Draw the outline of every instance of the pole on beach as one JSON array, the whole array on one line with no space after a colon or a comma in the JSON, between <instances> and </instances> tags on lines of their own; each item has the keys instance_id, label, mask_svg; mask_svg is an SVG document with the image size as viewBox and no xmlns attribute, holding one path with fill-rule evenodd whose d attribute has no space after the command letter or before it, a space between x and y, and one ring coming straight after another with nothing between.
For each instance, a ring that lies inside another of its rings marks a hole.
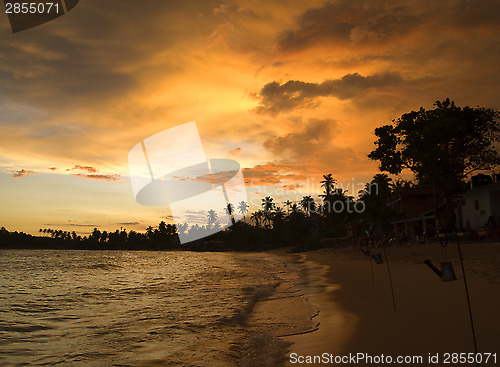
<instances>
[{"instance_id":1,"label":"pole on beach","mask_svg":"<svg viewBox=\"0 0 500 367\"><path fill-rule=\"evenodd\" d=\"M461 266L462 273L464 282L465 292L467 301L469 317L470 321L473 340L475 352L477 356L478 351L476 339L475 329L474 325L473 316L470 300L467 281L463 260L460 243L456 227L454 229L455 235ZM477 366L481 366L479 362L477 362Z\"/></svg>"},{"instance_id":2,"label":"pole on beach","mask_svg":"<svg viewBox=\"0 0 500 367\"><path fill-rule=\"evenodd\" d=\"M386 251L386 244L385 242L383 246L384 254L385 258L387 267L388 274L390 285L391 293L392 297L393 305L394 312L396 312L396 304L394 291L391 273L388 259Z\"/></svg>"},{"instance_id":3,"label":"pole on beach","mask_svg":"<svg viewBox=\"0 0 500 367\"><path fill-rule=\"evenodd\" d=\"M374 285L374 277L373 264L373 260L371 255L370 257L370 263L371 277L371 281L373 287Z\"/></svg>"}]
</instances>

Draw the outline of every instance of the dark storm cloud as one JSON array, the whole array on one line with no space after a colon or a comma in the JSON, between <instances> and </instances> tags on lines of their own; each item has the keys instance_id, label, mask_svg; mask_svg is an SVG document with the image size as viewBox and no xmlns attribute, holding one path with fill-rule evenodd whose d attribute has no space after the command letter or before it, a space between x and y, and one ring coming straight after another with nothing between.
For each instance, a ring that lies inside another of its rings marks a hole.
<instances>
[{"instance_id":1,"label":"dark storm cloud","mask_svg":"<svg viewBox=\"0 0 500 367\"><path fill-rule=\"evenodd\" d=\"M429 36L436 36L434 27L438 27L442 31L448 28L455 28L459 29L493 27L498 28L498 21L497 16L500 11L500 3L486 0L473 1L463 0L456 0L436 2L419 2L409 1L397 2L389 1L339 0L328 2L321 7L307 10L297 19L295 27L284 31L281 35L279 45L284 50L297 50L307 48L319 44L328 44L333 46L360 45L386 43L393 40L399 40L409 34L420 32Z\"/></svg>"},{"instance_id":2,"label":"dark storm cloud","mask_svg":"<svg viewBox=\"0 0 500 367\"><path fill-rule=\"evenodd\" d=\"M384 2L369 2L357 0L351 1L342 0L333 2L328 2L320 8L309 9L300 16L295 29L284 31L281 37L280 44L283 49L301 49L324 41L341 45L354 41L381 41L407 32L419 22L419 16L412 13L412 9L402 6L389 5Z\"/></svg>"},{"instance_id":3,"label":"dark storm cloud","mask_svg":"<svg viewBox=\"0 0 500 367\"><path fill-rule=\"evenodd\" d=\"M300 107L313 106L317 103L316 98L321 97L333 96L339 99L343 100L355 97L363 93L370 88L390 86L401 84L403 81L402 77L397 73L382 73L369 76L363 76L357 73L348 74L339 79L327 80L321 83L310 83L301 81L291 80L283 84L281 84L275 81L267 84L262 88L259 94L260 100L259 106L256 108L256 112L276 114L280 112L289 110Z\"/></svg>"},{"instance_id":4,"label":"dark storm cloud","mask_svg":"<svg viewBox=\"0 0 500 367\"><path fill-rule=\"evenodd\" d=\"M90 104L98 106L128 93L138 86L138 75L156 67L148 62L151 56L197 35L195 30L185 34L180 29L180 20L176 20L175 13L193 10L193 20L211 6L200 1L186 3L181 1L155 2L144 2L139 5L116 1L95 1L89 0L82 3L65 16L33 29L13 34L4 23L0 29L0 82L3 94L8 95L11 101L45 109L64 110L77 106L81 108ZM177 71L179 67L173 62L162 65L162 75Z\"/></svg>"}]
</instances>

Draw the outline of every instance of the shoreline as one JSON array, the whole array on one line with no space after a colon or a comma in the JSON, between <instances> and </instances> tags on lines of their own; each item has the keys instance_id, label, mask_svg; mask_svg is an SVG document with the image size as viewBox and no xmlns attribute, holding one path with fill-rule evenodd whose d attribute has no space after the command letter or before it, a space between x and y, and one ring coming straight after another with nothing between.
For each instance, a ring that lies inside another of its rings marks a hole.
<instances>
[{"instance_id":1,"label":"shoreline","mask_svg":"<svg viewBox=\"0 0 500 367\"><path fill-rule=\"evenodd\" d=\"M329 365L318 363L291 363L290 355L312 356L327 353L335 356L353 353L367 353L371 355L412 356L423 356L423 363L418 365L440 365L435 363L425 364L429 354L440 353L442 359L444 353L466 353L475 352L461 269L456 249L452 243L445 251L436 242L408 247L396 246L387 248L396 304L396 312L394 312L386 264L376 264L358 250L352 248L322 249L306 253L305 264L312 269L319 269L315 280L311 278L301 285L307 299L321 310L316 319L321 323L317 332L289 337L288 341L292 342L286 365ZM467 243L462 246L478 349L480 353L500 353L498 345L500 338L500 243ZM458 280L444 283L422 262L429 257L437 266L444 259L452 262ZM384 252L375 248L372 252Z\"/></svg>"},{"instance_id":2,"label":"shoreline","mask_svg":"<svg viewBox=\"0 0 500 367\"><path fill-rule=\"evenodd\" d=\"M330 282L329 277L330 267L326 264L310 260L308 254L303 253L302 261L303 266L297 286L301 289L306 300L318 308L318 312L313 319L318 325L317 329L307 333L285 337L284 339L292 344L288 353L286 366L294 365L289 362L291 353L295 353L298 355L310 355L312 351L328 351L333 354L340 354L345 344L345 338L349 338L354 332L358 321L357 316L342 308L342 305L334 300L334 295L341 287L341 285ZM342 330L342 333L335 333L334 330Z\"/></svg>"}]
</instances>

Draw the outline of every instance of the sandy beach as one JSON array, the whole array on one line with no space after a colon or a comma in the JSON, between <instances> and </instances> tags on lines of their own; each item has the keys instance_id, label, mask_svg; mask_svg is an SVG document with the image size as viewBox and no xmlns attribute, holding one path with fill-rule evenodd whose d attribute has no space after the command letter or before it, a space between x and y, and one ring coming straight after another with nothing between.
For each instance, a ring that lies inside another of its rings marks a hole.
<instances>
[{"instance_id":1,"label":"sandy beach","mask_svg":"<svg viewBox=\"0 0 500 367\"><path fill-rule=\"evenodd\" d=\"M374 260L353 247L338 249L323 249L305 254L305 266L304 283L300 285L308 301L321 310L314 320L320 324L318 331L285 338L292 343L286 365L339 365L336 363L304 363L299 363L299 357L319 356L325 353L335 356L363 353L373 356L392 356L395 362L397 356L409 357L421 356L422 360L402 365L477 365L477 363L452 363L452 355L448 358L450 363L446 363L447 353L474 353L474 344L463 278L456 243L451 242L444 250L438 242L409 246L405 245L388 247L386 252L393 284L395 311L383 248L372 249L373 254L380 253L384 260L384 264L376 264ZM461 245L464 261L464 268L467 279L478 353L497 353L497 364L500 354L500 243L467 243ZM458 280L444 282L422 262L428 258L439 268L441 262L451 261ZM357 364L372 365L377 363L361 360ZM480 365L496 365L491 356L489 363ZM438 358L429 362L429 354Z\"/></svg>"}]
</instances>

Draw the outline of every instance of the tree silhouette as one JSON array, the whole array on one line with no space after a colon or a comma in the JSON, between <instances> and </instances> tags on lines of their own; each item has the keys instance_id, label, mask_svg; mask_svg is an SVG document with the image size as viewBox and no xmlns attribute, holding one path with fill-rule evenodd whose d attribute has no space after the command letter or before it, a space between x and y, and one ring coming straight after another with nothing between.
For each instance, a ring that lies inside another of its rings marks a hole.
<instances>
[{"instance_id":1,"label":"tree silhouette","mask_svg":"<svg viewBox=\"0 0 500 367\"><path fill-rule=\"evenodd\" d=\"M279 227L284 221L286 217L286 214L282 208L278 207L276 207L272 217L273 223L273 227Z\"/></svg>"},{"instance_id":2,"label":"tree silhouette","mask_svg":"<svg viewBox=\"0 0 500 367\"><path fill-rule=\"evenodd\" d=\"M90 240L94 242L98 242L101 236L101 232L97 229L99 228L94 228L89 237L89 241Z\"/></svg>"},{"instance_id":3,"label":"tree silhouette","mask_svg":"<svg viewBox=\"0 0 500 367\"><path fill-rule=\"evenodd\" d=\"M260 223L262 218L262 214L263 214L262 210L258 209L260 210L253 212L250 219L254 221L255 222L257 227L260 227Z\"/></svg>"},{"instance_id":4,"label":"tree silhouette","mask_svg":"<svg viewBox=\"0 0 500 367\"><path fill-rule=\"evenodd\" d=\"M444 101L438 101L434 103L435 108L431 110L425 110L422 106L419 111L414 111L404 114L390 125L385 125L375 129L376 140L374 144L378 147L367 156L371 159L380 161L380 171L398 175L404 170L410 170L418 181L433 186L438 194L446 199L445 216L440 220L442 225L449 230L453 225L453 217L452 196L459 190L464 179L473 172L480 170L489 170L500 164L500 156L497 151L494 144L500 140L498 134L500 130L499 121L500 113L491 109L464 107L458 107L449 98Z\"/></svg>"},{"instance_id":5,"label":"tree silhouette","mask_svg":"<svg viewBox=\"0 0 500 367\"><path fill-rule=\"evenodd\" d=\"M186 223L182 223L180 224L176 224L176 228L178 232L178 233L185 234L187 233L188 228L188 224Z\"/></svg>"},{"instance_id":6,"label":"tree silhouette","mask_svg":"<svg viewBox=\"0 0 500 367\"><path fill-rule=\"evenodd\" d=\"M233 204L229 203L227 203L227 205L224 209L226 213L230 218L230 224L234 225L235 224L235 220L233 214L234 212L234 208Z\"/></svg>"},{"instance_id":7,"label":"tree silhouette","mask_svg":"<svg viewBox=\"0 0 500 367\"><path fill-rule=\"evenodd\" d=\"M365 210L361 215L364 220L373 227L377 226L382 228L388 225L390 219L394 218L394 213L392 209L387 206L388 202L392 199L391 180L386 174L376 174L373 178L371 182L365 185L365 189L360 191L360 200L364 202L365 206Z\"/></svg>"},{"instance_id":8,"label":"tree silhouette","mask_svg":"<svg viewBox=\"0 0 500 367\"><path fill-rule=\"evenodd\" d=\"M333 178L331 173L324 175L323 176L324 180L320 181L321 187L325 188L324 189L324 195L319 195L322 197L326 197L330 196L333 192L337 181Z\"/></svg>"},{"instance_id":9,"label":"tree silhouette","mask_svg":"<svg viewBox=\"0 0 500 367\"><path fill-rule=\"evenodd\" d=\"M275 206L275 205L273 202L273 198L269 196L267 196L263 199L262 200L262 205L265 212L268 212L273 210Z\"/></svg>"},{"instance_id":10,"label":"tree silhouette","mask_svg":"<svg viewBox=\"0 0 500 367\"><path fill-rule=\"evenodd\" d=\"M305 213L309 216L311 215L311 212L314 212L316 208L316 204L312 196L307 195L309 196L304 196L302 200L301 201L301 205Z\"/></svg>"},{"instance_id":11,"label":"tree silhouette","mask_svg":"<svg viewBox=\"0 0 500 367\"><path fill-rule=\"evenodd\" d=\"M245 215L248 211L248 206L247 202L243 201L240 201L238 205L238 209L240 213L241 213L243 217L243 221L245 222Z\"/></svg>"},{"instance_id":12,"label":"tree silhouette","mask_svg":"<svg viewBox=\"0 0 500 367\"><path fill-rule=\"evenodd\" d=\"M218 220L218 214L214 211L216 210L210 209L207 216L208 218L208 225L211 226L215 224Z\"/></svg>"},{"instance_id":13,"label":"tree silhouette","mask_svg":"<svg viewBox=\"0 0 500 367\"><path fill-rule=\"evenodd\" d=\"M271 225L271 217L272 219L271 212L274 210L275 206L274 201L273 203L273 198L269 196L267 196L262 200L263 212L262 214L263 218L263 222L264 224L267 220L267 225L265 226L270 227Z\"/></svg>"}]
</instances>

